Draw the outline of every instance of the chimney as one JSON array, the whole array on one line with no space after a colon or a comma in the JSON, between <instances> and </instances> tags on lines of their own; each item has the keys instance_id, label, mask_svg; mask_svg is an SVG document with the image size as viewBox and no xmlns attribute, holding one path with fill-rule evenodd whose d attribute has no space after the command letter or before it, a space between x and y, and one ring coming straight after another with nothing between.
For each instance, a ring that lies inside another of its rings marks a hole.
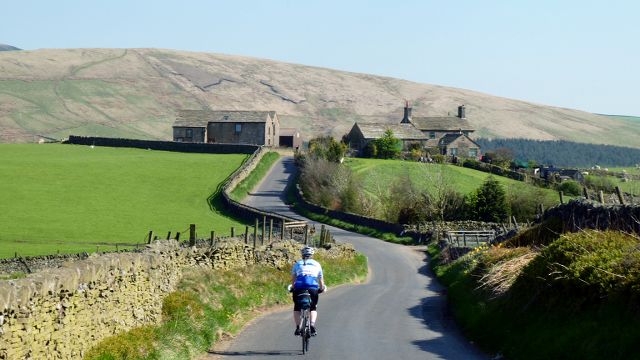
<instances>
[{"instance_id":1,"label":"chimney","mask_svg":"<svg viewBox=\"0 0 640 360\"><path fill-rule=\"evenodd\" d=\"M466 118L465 109L465 105L460 105L458 108L458 117L462 119Z\"/></svg>"},{"instance_id":2,"label":"chimney","mask_svg":"<svg viewBox=\"0 0 640 360\"><path fill-rule=\"evenodd\" d=\"M409 107L409 103L408 100L405 100L404 115L402 120L401 123L411 123L411 113L412 109L413 108Z\"/></svg>"}]
</instances>

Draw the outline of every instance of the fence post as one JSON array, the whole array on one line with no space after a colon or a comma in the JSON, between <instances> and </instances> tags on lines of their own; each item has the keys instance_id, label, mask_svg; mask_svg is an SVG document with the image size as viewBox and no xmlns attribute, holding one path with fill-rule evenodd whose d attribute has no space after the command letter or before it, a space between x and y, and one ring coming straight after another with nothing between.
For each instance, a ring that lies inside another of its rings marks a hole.
<instances>
[{"instance_id":1,"label":"fence post","mask_svg":"<svg viewBox=\"0 0 640 360\"><path fill-rule=\"evenodd\" d=\"M464 247L467 247L466 236L466 232L463 232L463 243Z\"/></svg>"},{"instance_id":2,"label":"fence post","mask_svg":"<svg viewBox=\"0 0 640 360\"><path fill-rule=\"evenodd\" d=\"M263 215L262 228L261 245L264 245L266 232L266 216Z\"/></svg>"},{"instance_id":3,"label":"fence post","mask_svg":"<svg viewBox=\"0 0 640 360\"><path fill-rule=\"evenodd\" d=\"M269 226L268 241L270 245L272 243L273 225L273 218L270 218Z\"/></svg>"},{"instance_id":4,"label":"fence post","mask_svg":"<svg viewBox=\"0 0 640 360\"><path fill-rule=\"evenodd\" d=\"M211 231L210 234L210 246L213 247L215 240L215 231Z\"/></svg>"},{"instance_id":5,"label":"fence post","mask_svg":"<svg viewBox=\"0 0 640 360\"><path fill-rule=\"evenodd\" d=\"M281 223L281 241L284 241L285 239L285 220L286 219L282 218Z\"/></svg>"},{"instance_id":6,"label":"fence post","mask_svg":"<svg viewBox=\"0 0 640 360\"><path fill-rule=\"evenodd\" d=\"M304 229L304 241L305 245L308 245L308 225L306 225Z\"/></svg>"},{"instance_id":7,"label":"fence post","mask_svg":"<svg viewBox=\"0 0 640 360\"><path fill-rule=\"evenodd\" d=\"M560 203L560 204L564 204L563 191L559 191Z\"/></svg>"},{"instance_id":8,"label":"fence post","mask_svg":"<svg viewBox=\"0 0 640 360\"><path fill-rule=\"evenodd\" d=\"M235 227L231 227L231 236L232 238L235 237Z\"/></svg>"},{"instance_id":9,"label":"fence post","mask_svg":"<svg viewBox=\"0 0 640 360\"><path fill-rule=\"evenodd\" d=\"M294 238L294 229L292 226L290 229L290 236L293 241Z\"/></svg>"},{"instance_id":10,"label":"fence post","mask_svg":"<svg viewBox=\"0 0 640 360\"><path fill-rule=\"evenodd\" d=\"M598 194L600 203L604 205L605 204L604 195L602 190L600 190Z\"/></svg>"},{"instance_id":11,"label":"fence post","mask_svg":"<svg viewBox=\"0 0 640 360\"><path fill-rule=\"evenodd\" d=\"M244 239L244 243L247 244L248 244L248 233L249 227L247 224L245 227Z\"/></svg>"},{"instance_id":12,"label":"fence post","mask_svg":"<svg viewBox=\"0 0 640 360\"><path fill-rule=\"evenodd\" d=\"M255 218L254 227L254 231L253 246L255 249L257 242L258 230L259 222L258 218Z\"/></svg>"},{"instance_id":13,"label":"fence post","mask_svg":"<svg viewBox=\"0 0 640 360\"><path fill-rule=\"evenodd\" d=\"M615 187L616 193L617 195L621 205L625 205L625 202L624 197L619 186L617 186Z\"/></svg>"},{"instance_id":14,"label":"fence post","mask_svg":"<svg viewBox=\"0 0 640 360\"><path fill-rule=\"evenodd\" d=\"M148 244L150 244L152 242L153 236L153 232L151 229L149 232Z\"/></svg>"},{"instance_id":15,"label":"fence post","mask_svg":"<svg viewBox=\"0 0 640 360\"><path fill-rule=\"evenodd\" d=\"M180 236L180 232L176 232L176 236L175 240L179 242Z\"/></svg>"},{"instance_id":16,"label":"fence post","mask_svg":"<svg viewBox=\"0 0 640 360\"><path fill-rule=\"evenodd\" d=\"M171 236L171 231L169 231L167 235L167 236L166 240L170 240Z\"/></svg>"},{"instance_id":17,"label":"fence post","mask_svg":"<svg viewBox=\"0 0 640 360\"><path fill-rule=\"evenodd\" d=\"M190 224L190 229L189 242L190 246L194 246L195 245L196 237L196 225L194 224Z\"/></svg>"}]
</instances>

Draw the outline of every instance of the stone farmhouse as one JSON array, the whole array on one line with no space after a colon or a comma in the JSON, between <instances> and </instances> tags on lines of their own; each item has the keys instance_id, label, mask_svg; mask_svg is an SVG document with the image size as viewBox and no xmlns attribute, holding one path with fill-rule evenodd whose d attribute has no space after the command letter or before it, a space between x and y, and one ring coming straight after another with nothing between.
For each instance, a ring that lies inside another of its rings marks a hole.
<instances>
[{"instance_id":1,"label":"stone farmhouse","mask_svg":"<svg viewBox=\"0 0 640 360\"><path fill-rule=\"evenodd\" d=\"M481 147L469 137L475 131L466 118L466 110L464 105L459 106L457 116L422 117L412 117L412 110L407 100L405 104L403 117L399 124L363 124L355 123L348 136L352 148L359 151L365 148L370 141L380 138L388 128L392 130L395 137L402 141L404 150L408 149L411 144L419 144L423 148L431 150L431 154L438 153L444 155L471 158L479 158L481 154Z\"/></svg>"},{"instance_id":2,"label":"stone farmhouse","mask_svg":"<svg viewBox=\"0 0 640 360\"><path fill-rule=\"evenodd\" d=\"M173 126L173 140L177 142L248 144L271 146L275 147L279 146L280 132L280 125L278 117L275 111L239 111L235 110L225 111L201 110L178 110L177 118Z\"/></svg>"}]
</instances>

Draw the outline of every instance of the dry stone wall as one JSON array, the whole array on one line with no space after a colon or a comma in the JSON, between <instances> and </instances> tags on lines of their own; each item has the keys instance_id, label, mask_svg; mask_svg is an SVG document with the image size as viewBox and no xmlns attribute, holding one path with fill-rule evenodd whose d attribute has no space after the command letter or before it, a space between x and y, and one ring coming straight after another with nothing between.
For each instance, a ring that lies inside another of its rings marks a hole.
<instances>
[{"instance_id":1,"label":"dry stone wall","mask_svg":"<svg viewBox=\"0 0 640 360\"><path fill-rule=\"evenodd\" d=\"M31 274L27 278L0 281L0 359L80 359L87 350L104 338L135 327L160 322L163 297L173 291L184 273L206 269L226 269L253 265L259 263L286 269L294 260L301 245L295 242L283 242L256 249L239 241L219 242L214 246L207 246L183 248L174 240L154 242L141 252L91 255L88 259L66 263L61 267ZM351 256L354 252L352 247L337 244L330 251L341 256Z\"/></svg>"}]
</instances>

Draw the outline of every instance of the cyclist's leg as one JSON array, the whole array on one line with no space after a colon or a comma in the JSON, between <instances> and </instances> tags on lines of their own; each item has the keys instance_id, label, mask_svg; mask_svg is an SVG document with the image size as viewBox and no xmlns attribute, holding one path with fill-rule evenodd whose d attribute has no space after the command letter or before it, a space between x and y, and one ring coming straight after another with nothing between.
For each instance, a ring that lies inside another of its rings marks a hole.
<instances>
[{"instance_id":1,"label":"cyclist's leg","mask_svg":"<svg viewBox=\"0 0 640 360\"><path fill-rule=\"evenodd\" d=\"M309 290L311 297L312 302L310 314L310 321L311 325L315 328L315 324L317 319L318 313L317 315L318 294L318 290L316 289L312 289L310 290Z\"/></svg>"},{"instance_id":2,"label":"cyclist's leg","mask_svg":"<svg viewBox=\"0 0 640 360\"><path fill-rule=\"evenodd\" d=\"M298 301L297 302L298 295L300 292L296 290L294 290L292 296L292 297L294 304L293 317L294 323L298 329L300 328L301 316L301 307Z\"/></svg>"}]
</instances>

